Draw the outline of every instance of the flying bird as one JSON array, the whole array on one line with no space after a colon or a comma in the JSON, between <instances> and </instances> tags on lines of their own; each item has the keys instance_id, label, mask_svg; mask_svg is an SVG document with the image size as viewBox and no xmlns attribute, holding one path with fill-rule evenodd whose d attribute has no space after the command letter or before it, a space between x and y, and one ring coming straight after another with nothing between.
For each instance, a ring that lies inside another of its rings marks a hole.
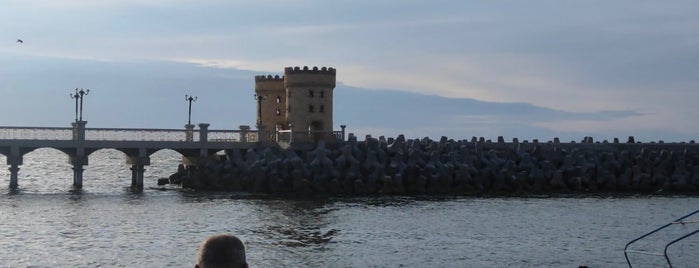
<instances>
[{"instance_id":1,"label":"flying bird","mask_svg":"<svg viewBox=\"0 0 699 268\"><path fill-rule=\"evenodd\" d=\"M19 43L23 43L23 40L19 39L18 38L16 42Z\"/></svg>"}]
</instances>

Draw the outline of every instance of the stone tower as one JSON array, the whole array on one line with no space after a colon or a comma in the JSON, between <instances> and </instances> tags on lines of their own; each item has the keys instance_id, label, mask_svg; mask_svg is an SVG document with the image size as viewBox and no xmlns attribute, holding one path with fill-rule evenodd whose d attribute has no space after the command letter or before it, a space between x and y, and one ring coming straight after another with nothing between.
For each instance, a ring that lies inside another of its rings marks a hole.
<instances>
[{"instance_id":1,"label":"stone tower","mask_svg":"<svg viewBox=\"0 0 699 268\"><path fill-rule=\"evenodd\" d=\"M332 68L287 67L284 71L284 76L255 76L255 93L263 98L258 98L258 111L257 122L268 130L273 130L277 128L281 130L289 130L289 124L293 124L295 132L305 131L328 132L333 131L333 93L336 83L336 70Z\"/></svg>"},{"instance_id":2,"label":"stone tower","mask_svg":"<svg viewBox=\"0 0 699 268\"><path fill-rule=\"evenodd\" d=\"M284 80L282 77L269 75L267 76L255 76L255 92L257 100L257 108L256 112L257 116L256 125L261 125L268 131L274 130L278 126L282 129L288 129L288 125L286 117L286 91L284 87Z\"/></svg>"}]
</instances>

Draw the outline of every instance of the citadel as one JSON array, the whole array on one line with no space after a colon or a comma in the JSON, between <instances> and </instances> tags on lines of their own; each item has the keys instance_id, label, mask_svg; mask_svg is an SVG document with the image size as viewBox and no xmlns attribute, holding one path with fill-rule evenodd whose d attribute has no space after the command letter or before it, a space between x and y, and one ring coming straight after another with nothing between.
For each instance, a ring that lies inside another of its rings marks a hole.
<instances>
[{"instance_id":1,"label":"citadel","mask_svg":"<svg viewBox=\"0 0 699 268\"><path fill-rule=\"evenodd\" d=\"M283 76L261 75L255 77L255 95L257 102L257 123L258 129L281 131L288 131L292 135L298 136L297 132L310 134L306 136L297 137L297 140L318 140L327 134L333 132L333 93L336 83L336 72L335 68L317 67L310 68L306 66L302 68L298 67L286 67Z\"/></svg>"}]
</instances>

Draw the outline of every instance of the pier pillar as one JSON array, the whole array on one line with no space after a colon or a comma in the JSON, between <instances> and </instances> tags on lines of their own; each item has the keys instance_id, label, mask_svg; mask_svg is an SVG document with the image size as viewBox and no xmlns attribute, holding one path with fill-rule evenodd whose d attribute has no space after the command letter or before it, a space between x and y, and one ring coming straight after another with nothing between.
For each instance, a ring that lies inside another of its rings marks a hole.
<instances>
[{"instance_id":1,"label":"pier pillar","mask_svg":"<svg viewBox=\"0 0 699 268\"><path fill-rule=\"evenodd\" d=\"M84 121L80 120L82 121L78 121L71 123L71 124L73 128L73 140L80 141L84 141L85 139L85 128L87 121Z\"/></svg>"},{"instance_id":2,"label":"pier pillar","mask_svg":"<svg viewBox=\"0 0 699 268\"><path fill-rule=\"evenodd\" d=\"M290 123L289 126L290 131L289 134L289 143L291 144L294 140L294 124Z\"/></svg>"},{"instance_id":3,"label":"pier pillar","mask_svg":"<svg viewBox=\"0 0 699 268\"><path fill-rule=\"evenodd\" d=\"M143 188L144 182L144 174L145 170L144 165L132 165L131 169L132 173L132 180L131 187L134 188Z\"/></svg>"},{"instance_id":4,"label":"pier pillar","mask_svg":"<svg viewBox=\"0 0 699 268\"><path fill-rule=\"evenodd\" d=\"M208 141L208 128L210 124L206 123L200 123L199 125L198 123L200 135L200 144L201 142L200 149L200 158L204 158L208 157L208 149L206 145Z\"/></svg>"},{"instance_id":5,"label":"pier pillar","mask_svg":"<svg viewBox=\"0 0 699 268\"><path fill-rule=\"evenodd\" d=\"M194 141L193 140L193 133L195 125L191 124L186 124L185 127L185 141L190 142Z\"/></svg>"},{"instance_id":6,"label":"pier pillar","mask_svg":"<svg viewBox=\"0 0 699 268\"><path fill-rule=\"evenodd\" d=\"M11 165L10 169L9 167L10 175L10 186L9 184L10 189L14 189L18 188L18 173L20 169L18 166L19 165Z\"/></svg>"},{"instance_id":7,"label":"pier pillar","mask_svg":"<svg viewBox=\"0 0 699 268\"><path fill-rule=\"evenodd\" d=\"M243 142L247 142L247 135L250 131L250 126L246 125L241 125L239 126L240 132L240 141Z\"/></svg>"},{"instance_id":8,"label":"pier pillar","mask_svg":"<svg viewBox=\"0 0 699 268\"><path fill-rule=\"evenodd\" d=\"M342 133L341 136L342 141L345 141L345 132L346 134L345 130L347 126L345 125L340 125Z\"/></svg>"},{"instance_id":9,"label":"pier pillar","mask_svg":"<svg viewBox=\"0 0 699 268\"><path fill-rule=\"evenodd\" d=\"M131 187L134 189L142 189L144 184L144 180L145 166L150 164L150 158L147 152L146 148L139 148L138 151L131 152L127 157L127 164L131 165L132 176Z\"/></svg>"},{"instance_id":10,"label":"pier pillar","mask_svg":"<svg viewBox=\"0 0 699 268\"><path fill-rule=\"evenodd\" d=\"M207 123L200 123L199 125L198 123L200 135L200 142L205 143L208 141L208 127L211 125Z\"/></svg>"},{"instance_id":11,"label":"pier pillar","mask_svg":"<svg viewBox=\"0 0 699 268\"><path fill-rule=\"evenodd\" d=\"M279 125L276 125L275 127L275 131L274 136L275 142L279 142L280 141L279 138L279 132L280 130Z\"/></svg>"},{"instance_id":12,"label":"pier pillar","mask_svg":"<svg viewBox=\"0 0 699 268\"><path fill-rule=\"evenodd\" d=\"M258 142L266 142L266 135L265 126L263 125L257 125L258 131Z\"/></svg>"},{"instance_id":13,"label":"pier pillar","mask_svg":"<svg viewBox=\"0 0 699 268\"><path fill-rule=\"evenodd\" d=\"M12 146L9 153L6 158L6 163L10 166L9 170L10 172L10 186L9 184L10 189L16 189L18 186L18 173L20 169L19 166L23 164L23 157L18 146Z\"/></svg>"},{"instance_id":14,"label":"pier pillar","mask_svg":"<svg viewBox=\"0 0 699 268\"><path fill-rule=\"evenodd\" d=\"M81 189L83 184L83 177L84 165L88 165L88 158L86 155L84 147L79 146L76 150L75 154L69 155L69 162L73 167L74 174L73 181L73 186L78 189Z\"/></svg>"},{"instance_id":15,"label":"pier pillar","mask_svg":"<svg viewBox=\"0 0 699 268\"><path fill-rule=\"evenodd\" d=\"M78 189L81 189L83 184L83 173L84 169L82 165L74 165L74 167L72 168L74 172L74 175L73 186Z\"/></svg>"}]
</instances>

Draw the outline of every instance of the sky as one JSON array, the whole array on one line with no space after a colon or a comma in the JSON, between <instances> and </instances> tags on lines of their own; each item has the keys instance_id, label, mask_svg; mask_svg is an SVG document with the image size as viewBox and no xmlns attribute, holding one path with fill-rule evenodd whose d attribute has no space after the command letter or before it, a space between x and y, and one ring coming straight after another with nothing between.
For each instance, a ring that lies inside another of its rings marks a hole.
<instances>
[{"instance_id":1,"label":"sky","mask_svg":"<svg viewBox=\"0 0 699 268\"><path fill-rule=\"evenodd\" d=\"M253 76L259 74L281 74L285 66L325 66L337 68L335 129L342 123L358 134L468 137L474 136L552 139L553 135L576 141L587 135L604 139L632 136L642 140L690 141L699 136L699 108L699 2L679 0L670 2L637 0L427 1L340 0L336 1L298 0L100 0L0 0L0 95L7 103L0 106L0 125L40 125L63 126L72 119L69 92L76 87L92 88L86 112L91 112L88 127L145 127L180 128L184 93L198 95L196 120L210 122L223 128L254 124ZM366 102L378 94L386 102Z\"/></svg>"}]
</instances>

